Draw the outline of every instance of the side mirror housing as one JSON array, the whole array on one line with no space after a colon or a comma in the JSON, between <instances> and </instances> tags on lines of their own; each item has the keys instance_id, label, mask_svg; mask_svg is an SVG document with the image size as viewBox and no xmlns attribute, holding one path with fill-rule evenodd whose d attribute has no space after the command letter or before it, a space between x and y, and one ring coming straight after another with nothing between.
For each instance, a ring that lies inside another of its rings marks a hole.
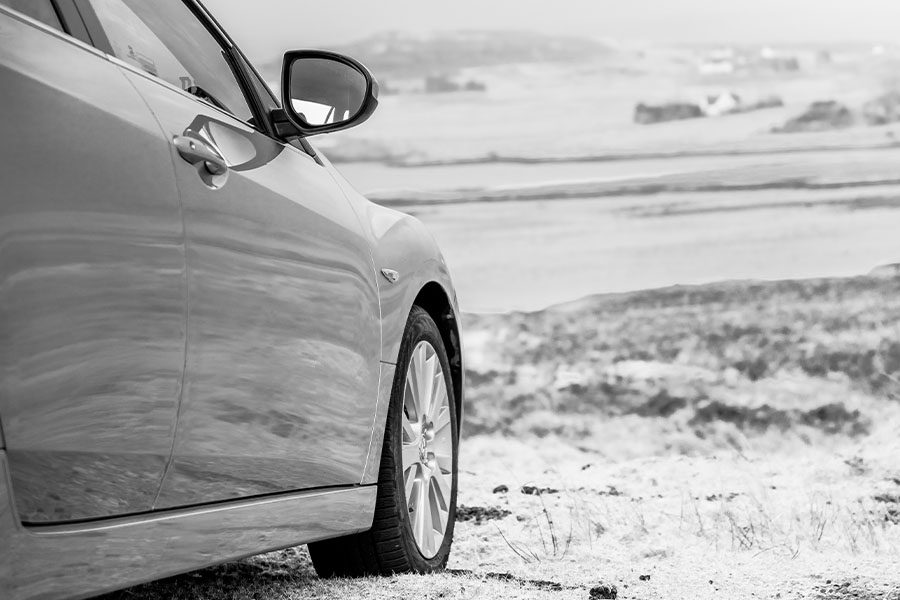
<instances>
[{"instance_id":1,"label":"side mirror housing","mask_svg":"<svg viewBox=\"0 0 900 600\"><path fill-rule=\"evenodd\" d=\"M298 50L285 53L282 74L282 100L283 114L300 136L307 136L344 130L362 123L370 117L378 105L378 84L369 70L359 62L340 54L319 50Z\"/></svg>"}]
</instances>

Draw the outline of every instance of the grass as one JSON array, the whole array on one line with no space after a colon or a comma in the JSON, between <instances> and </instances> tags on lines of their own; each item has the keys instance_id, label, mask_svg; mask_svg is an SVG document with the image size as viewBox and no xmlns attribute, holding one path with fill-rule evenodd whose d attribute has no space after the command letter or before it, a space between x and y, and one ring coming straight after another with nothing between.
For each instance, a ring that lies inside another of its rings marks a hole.
<instances>
[{"instance_id":1,"label":"grass","mask_svg":"<svg viewBox=\"0 0 900 600\"><path fill-rule=\"evenodd\" d=\"M660 418L661 427L675 424L694 433L702 449L717 441L738 444L740 436L772 433L797 435L808 440L841 433L853 438L870 432L872 413L900 395L900 278L859 278L768 283L738 282L597 297L548 311L500 316L473 316L467 319L470 362L468 433L562 434L572 438L592 438L591 416L607 423L610 417ZM739 437L729 441L722 438L730 431Z\"/></svg>"},{"instance_id":2,"label":"grass","mask_svg":"<svg viewBox=\"0 0 900 600\"><path fill-rule=\"evenodd\" d=\"M121 592L116 598L211 600L246 598L587 598L615 587L619 598L793 598L897 600L900 596L900 401L900 335L900 278L865 278L767 283L740 282L595 297L534 313L466 317L465 322L469 358L467 419L460 468L460 512L450 572L437 575L325 581L317 579L303 547L265 555Z\"/></svg>"}]
</instances>

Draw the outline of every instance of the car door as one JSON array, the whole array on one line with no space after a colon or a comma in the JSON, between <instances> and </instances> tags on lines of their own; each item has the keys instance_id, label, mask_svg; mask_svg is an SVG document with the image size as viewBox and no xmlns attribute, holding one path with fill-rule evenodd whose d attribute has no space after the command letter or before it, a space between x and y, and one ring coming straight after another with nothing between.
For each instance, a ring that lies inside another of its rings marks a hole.
<instances>
[{"instance_id":1,"label":"car door","mask_svg":"<svg viewBox=\"0 0 900 600\"><path fill-rule=\"evenodd\" d=\"M6 9L11 0L0 0L0 325L0 411L18 516L27 523L61 522L141 512L152 509L172 446L185 357L186 288L183 221L168 148L146 103L114 65L92 47L63 34L57 12L78 16L72 3L43 0L18 0L13 4L50 26Z\"/></svg>"},{"instance_id":2,"label":"car door","mask_svg":"<svg viewBox=\"0 0 900 600\"><path fill-rule=\"evenodd\" d=\"M246 73L237 65L238 54L198 5L183 1L92 0L113 52L121 61L123 72L145 98L169 140L183 207L187 241L189 304L186 376L172 462L156 507L161 508L315 487L358 484L364 471L378 385L380 336L379 307L372 255L353 209L327 170L308 154L269 136Z\"/></svg>"}]
</instances>

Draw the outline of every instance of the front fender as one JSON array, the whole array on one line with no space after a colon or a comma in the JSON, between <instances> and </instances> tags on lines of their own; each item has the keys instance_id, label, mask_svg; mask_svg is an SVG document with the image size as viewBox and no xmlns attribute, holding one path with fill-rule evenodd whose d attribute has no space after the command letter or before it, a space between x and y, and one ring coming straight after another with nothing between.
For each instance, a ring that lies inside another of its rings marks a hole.
<instances>
[{"instance_id":1,"label":"front fender","mask_svg":"<svg viewBox=\"0 0 900 600\"><path fill-rule=\"evenodd\" d=\"M371 241L372 257L379 294L382 330L381 349L382 375L366 467L361 480L362 485L377 483L384 431L395 370L407 320L414 304L424 290L429 297L435 285L439 286L446 301L441 303L445 312L447 300L456 323L449 323L449 339L455 347L456 360L451 362L454 380L458 425L461 431L464 397L464 366L460 331L458 302L447 265L434 239L421 222L411 216L370 202L357 192L325 158L320 158L330 170L356 211L366 235ZM382 268L396 271L399 277L393 282L381 274Z\"/></svg>"},{"instance_id":2,"label":"front fender","mask_svg":"<svg viewBox=\"0 0 900 600\"><path fill-rule=\"evenodd\" d=\"M435 283L440 286L449 299L455 316L459 315L458 305L449 270L436 242L421 222L408 215L372 204L368 210L374 241L373 256L377 273L382 315L382 361L395 364L399 354L399 349L407 319L418 295L427 285ZM399 273L399 278L394 284L381 274L381 269L389 269Z\"/></svg>"},{"instance_id":3,"label":"front fender","mask_svg":"<svg viewBox=\"0 0 900 600\"><path fill-rule=\"evenodd\" d=\"M372 203L354 189L333 165L320 153L319 158L330 171L359 216L361 224L371 242L374 266L380 301L382 329L381 362L396 364L406 322L416 298L426 285L436 283L441 287L449 300L455 317L459 319L458 302L447 265L433 237L419 220L407 214ZM382 269L394 270L399 274L399 279L393 283L381 274Z\"/></svg>"}]
</instances>

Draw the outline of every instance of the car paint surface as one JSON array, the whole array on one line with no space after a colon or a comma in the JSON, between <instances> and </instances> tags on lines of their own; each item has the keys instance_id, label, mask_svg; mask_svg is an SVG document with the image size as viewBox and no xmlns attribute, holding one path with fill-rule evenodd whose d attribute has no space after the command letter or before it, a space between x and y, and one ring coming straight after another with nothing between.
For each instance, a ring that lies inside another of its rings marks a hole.
<instances>
[{"instance_id":1,"label":"car paint surface","mask_svg":"<svg viewBox=\"0 0 900 600\"><path fill-rule=\"evenodd\" d=\"M28 528L22 526L9 499L10 493L5 454L0 450L0 540L0 598L7 600L81 598L241 557L368 529L372 522L376 490L375 486L360 486L348 489L307 491L183 510L153 513L140 517L106 520L80 525Z\"/></svg>"},{"instance_id":2,"label":"car paint surface","mask_svg":"<svg viewBox=\"0 0 900 600\"><path fill-rule=\"evenodd\" d=\"M127 66L121 69L145 99L170 140L189 131L216 142L230 169L215 189L200 177L198 169L171 152L182 200L186 239L189 306L186 372L173 455L155 508L169 508L284 491L359 483L365 465L378 384L381 337L379 300L371 249L355 213L325 167L299 149L275 141L213 107Z\"/></svg>"},{"instance_id":3,"label":"car paint surface","mask_svg":"<svg viewBox=\"0 0 900 600\"><path fill-rule=\"evenodd\" d=\"M186 291L183 228L178 198L164 141L138 94L111 63L77 43L6 15L0 15L0 180L3 186L0 208L0 409L19 516L28 523L91 518L151 509L172 444L184 360Z\"/></svg>"},{"instance_id":4,"label":"car paint surface","mask_svg":"<svg viewBox=\"0 0 900 600\"><path fill-rule=\"evenodd\" d=\"M372 203L357 191L330 162L324 155L320 159L331 169L331 173L359 215L372 247L376 271L386 268L397 272L400 278L393 284L383 277L378 277L381 316L382 336L381 359L383 363L403 367L397 364L402 337L409 314L419 295L426 286L437 286L445 296L454 321L449 327L455 337L455 345L458 351L454 393L457 406L458 431L461 432L464 410L465 364L462 346L459 304L449 269L433 237L419 220L407 214ZM389 406L387 401L378 401L375 417L375 427L369 454L370 458L362 482L366 484L377 483L378 461L371 458L381 456L384 427ZM386 392L380 398L389 398L391 382L381 381ZM440 315L433 315L439 321Z\"/></svg>"},{"instance_id":5,"label":"car paint surface","mask_svg":"<svg viewBox=\"0 0 900 600\"><path fill-rule=\"evenodd\" d=\"M409 312L421 290L430 283L438 284L446 295L453 313L458 321L460 312L449 269L436 242L421 221L407 214L372 203L356 191L350 183L335 168L333 175L359 214L373 249L376 270L387 268L397 271L400 276L397 284L390 284L383 278L379 279L382 325L382 361L396 363L403 332ZM322 158L330 167L327 158Z\"/></svg>"},{"instance_id":6,"label":"car paint surface","mask_svg":"<svg viewBox=\"0 0 900 600\"><path fill-rule=\"evenodd\" d=\"M78 41L0 6L0 180L5 184L0 211L0 375L0 537L0 598L60 598L85 596L243 556L368 529L371 523L384 429L402 333L412 305L425 286L437 286L458 315L450 274L430 234L412 217L374 205L353 190L323 155L315 159ZM209 177L179 159L171 141L188 130L204 132L215 140L231 168L224 178ZM379 274L384 267L400 273L392 283Z\"/></svg>"}]
</instances>

